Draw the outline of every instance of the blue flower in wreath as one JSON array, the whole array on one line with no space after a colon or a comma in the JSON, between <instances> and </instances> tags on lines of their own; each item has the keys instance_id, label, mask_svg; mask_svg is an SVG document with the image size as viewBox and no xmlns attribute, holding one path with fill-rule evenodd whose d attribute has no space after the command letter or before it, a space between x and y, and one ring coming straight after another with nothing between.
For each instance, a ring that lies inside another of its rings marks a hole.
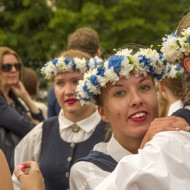
<instances>
[{"instance_id":1,"label":"blue flower in wreath","mask_svg":"<svg viewBox=\"0 0 190 190\"><path fill-rule=\"evenodd\" d=\"M104 77L104 73L105 71L103 67L98 67L97 70L97 75Z\"/></svg>"},{"instance_id":2,"label":"blue flower in wreath","mask_svg":"<svg viewBox=\"0 0 190 190\"><path fill-rule=\"evenodd\" d=\"M125 56L121 56L115 55L116 56L112 56L108 61L108 68L109 68L113 67L115 72L118 73L120 72L121 68L121 62L123 61L124 57Z\"/></svg>"},{"instance_id":3,"label":"blue flower in wreath","mask_svg":"<svg viewBox=\"0 0 190 190\"><path fill-rule=\"evenodd\" d=\"M57 64L58 60L57 58L56 58L52 60L52 62L55 66Z\"/></svg>"},{"instance_id":4,"label":"blue flower in wreath","mask_svg":"<svg viewBox=\"0 0 190 190\"><path fill-rule=\"evenodd\" d=\"M90 79L91 83L95 86L98 86L99 84L97 78L97 76L93 75L92 75Z\"/></svg>"},{"instance_id":5,"label":"blue flower in wreath","mask_svg":"<svg viewBox=\"0 0 190 190\"><path fill-rule=\"evenodd\" d=\"M150 62L150 58L148 58L144 55L139 55L139 62L143 64L144 68L145 67L149 66Z\"/></svg>"}]
</instances>

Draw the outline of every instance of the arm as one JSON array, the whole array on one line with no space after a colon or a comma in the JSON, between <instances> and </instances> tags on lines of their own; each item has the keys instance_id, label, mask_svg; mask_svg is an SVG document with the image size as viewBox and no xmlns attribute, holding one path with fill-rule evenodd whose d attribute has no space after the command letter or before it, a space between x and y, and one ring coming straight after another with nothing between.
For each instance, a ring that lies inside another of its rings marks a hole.
<instances>
[{"instance_id":1,"label":"arm","mask_svg":"<svg viewBox=\"0 0 190 190\"><path fill-rule=\"evenodd\" d=\"M186 132L181 131L179 132L162 132L158 134L148 143L145 146L138 154L124 157L118 164L116 168L95 190L106 190L110 189L115 190L140 190L144 189L149 190L167 190L169 189L176 190L180 189L187 190L189 189L189 181L190 165L189 161L190 151L190 134Z\"/></svg>"},{"instance_id":2,"label":"arm","mask_svg":"<svg viewBox=\"0 0 190 190\"><path fill-rule=\"evenodd\" d=\"M24 169L22 169L18 167L15 171L14 173L17 178L19 177L20 187L21 190L43 190L45 189L44 180L42 175L36 162L29 161L27 162L22 163ZM28 171L27 174L25 169L29 169L29 173Z\"/></svg>"},{"instance_id":3,"label":"arm","mask_svg":"<svg viewBox=\"0 0 190 190\"><path fill-rule=\"evenodd\" d=\"M42 131L42 127L43 123L41 123L38 125L23 138L16 147L15 149L14 162L14 166L16 166L23 162L30 160L30 161L34 161L38 162L39 160L40 153L41 149L41 143ZM20 189L18 180L17 179L13 174L12 178L14 187L15 190L19 190Z\"/></svg>"},{"instance_id":4,"label":"arm","mask_svg":"<svg viewBox=\"0 0 190 190\"><path fill-rule=\"evenodd\" d=\"M4 98L0 95L0 126L11 131L16 134L22 137L28 133L34 126L33 124L27 116L23 116L21 115L14 109L7 104Z\"/></svg>"},{"instance_id":5,"label":"arm","mask_svg":"<svg viewBox=\"0 0 190 190\"><path fill-rule=\"evenodd\" d=\"M143 139L141 143L140 149L141 148L143 148L145 144L151 140L157 133L164 131L177 131L181 130L189 132L190 128L188 122L187 124L186 120L180 117L173 116L169 116L167 117L163 117L154 119L151 123L151 124L146 133L146 134Z\"/></svg>"},{"instance_id":6,"label":"arm","mask_svg":"<svg viewBox=\"0 0 190 190\"><path fill-rule=\"evenodd\" d=\"M2 151L0 149L0 188L3 190L13 190L13 187L11 177L10 171L5 157Z\"/></svg>"},{"instance_id":7,"label":"arm","mask_svg":"<svg viewBox=\"0 0 190 190\"><path fill-rule=\"evenodd\" d=\"M84 190L89 189L87 190L92 190L106 178L109 174L109 172L104 171L95 165L89 162L83 161L79 161L72 166L70 173L70 182L69 180L70 185L70 189L75 190Z\"/></svg>"},{"instance_id":8,"label":"arm","mask_svg":"<svg viewBox=\"0 0 190 190\"><path fill-rule=\"evenodd\" d=\"M12 86L11 88L17 97L21 98L28 108L29 108L32 118L31 118L34 124L37 124L44 119L41 111L35 104L31 97L28 93L23 84L20 80L17 84L13 85Z\"/></svg>"}]
</instances>

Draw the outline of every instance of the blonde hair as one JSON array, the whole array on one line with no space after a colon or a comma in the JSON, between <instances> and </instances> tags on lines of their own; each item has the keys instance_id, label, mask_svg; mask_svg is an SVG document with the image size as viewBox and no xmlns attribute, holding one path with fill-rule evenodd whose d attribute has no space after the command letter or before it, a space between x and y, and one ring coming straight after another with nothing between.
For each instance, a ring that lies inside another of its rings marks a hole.
<instances>
[{"instance_id":1,"label":"blonde hair","mask_svg":"<svg viewBox=\"0 0 190 190\"><path fill-rule=\"evenodd\" d=\"M162 83L168 88L175 98L180 99L182 100L183 98L183 82L182 77L174 78L169 78L165 77L167 78L162 79L161 83ZM167 115L169 108L169 102L163 97L161 92L159 90L158 94L159 110L159 115L160 117L167 116Z\"/></svg>"},{"instance_id":2,"label":"blonde hair","mask_svg":"<svg viewBox=\"0 0 190 190\"><path fill-rule=\"evenodd\" d=\"M183 16L179 22L179 23L176 29L177 34L180 34L183 30L188 28L189 26L190 28L190 9L188 9L183 15Z\"/></svg>"},{"instance_id":3,"label":"blonde hair","mask_svg":"<svg viewBox=\"0 0 190 190\"><path fill-rule=\"evenodd\" d=\"M184 101L189 104L190 104L190 89L189 91L190 87L190 72L189 74L186 70L185 74L182 79L183 81L183 93ZM188 29L186 28L190 27L190 9L188 9L184 12L183 16L179 22L179 23L176 29L176 33L179 34L185 29ZM182 62L181 65L183 65Z\"/></svg>"},{"instance_id":4,"label":"blonde hair","mask_svg":"<svg viewBox=\"0 0 190 190\"><path fill-rule=\"evenodd\" d=\"M2 47L4 46L0 47L0 69L2 67L3 63L3 57L6 55L10 55L8 54L13 55L14 55L18 61L20 63L21 63L22 68L21 66L21 72L19 74L19 78L21 79L23 64L23 63L20 57L17 52L8 47Z\"/></svg>"}]
</instances>

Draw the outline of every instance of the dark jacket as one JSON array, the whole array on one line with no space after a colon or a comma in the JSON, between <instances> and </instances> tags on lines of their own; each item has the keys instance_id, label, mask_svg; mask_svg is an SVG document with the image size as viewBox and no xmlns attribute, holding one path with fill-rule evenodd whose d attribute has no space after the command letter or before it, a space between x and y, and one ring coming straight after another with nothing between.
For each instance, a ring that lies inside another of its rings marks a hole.
<instances>
[{"instance_id":1,"label":"dark jacket","mask_svg":"<svg viewBox=\"0 0 190 190\"><path fill-rule=\"evenodd\" d=\"M13 102L11 106L7 104L7 103L2 93L0 93L0 147L4 153L7 159L11 172L13 172L14 166L14 149L15 147L19 142L34 126L30 119L27 115L27 111L25 108L12 91L10 91L10 96ZM39 117L41 118L41 116L39 113Z\"/></svg>"}]
</instances>

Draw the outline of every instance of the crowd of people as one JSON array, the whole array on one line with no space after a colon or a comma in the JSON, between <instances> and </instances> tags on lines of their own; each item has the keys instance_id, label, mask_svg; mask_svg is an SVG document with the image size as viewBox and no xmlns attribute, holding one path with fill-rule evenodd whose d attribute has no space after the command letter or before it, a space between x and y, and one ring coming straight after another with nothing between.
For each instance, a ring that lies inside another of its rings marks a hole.
<instances>
[{"instance_id":1,"label":"crowd of people","mask_svg":"<svg viewBox=\"0 0 190 190\"><path fill-rule=\"evenodd\" d=\"M164 36L159 50L149 47L145 47L138 44L119 49L112 55L105 59L102 58L98 33L90 27L79 28L67 37L68 45L67 50L60 52L58 56L45 64L41 69L42 76L52 84L49 90L47 104L36 101L39 88L39 81L38 76L34 70L25 66L17 52L8 47L0 47L0 163L0 185L3 190L19 189L24 190L57 190L62 189L69 190L119 190L179 190L177 189L188 190L190 166L188 159L190 155L190 69L190 11L180 21L174 33Z\"/></svg>"}]
</instances>

